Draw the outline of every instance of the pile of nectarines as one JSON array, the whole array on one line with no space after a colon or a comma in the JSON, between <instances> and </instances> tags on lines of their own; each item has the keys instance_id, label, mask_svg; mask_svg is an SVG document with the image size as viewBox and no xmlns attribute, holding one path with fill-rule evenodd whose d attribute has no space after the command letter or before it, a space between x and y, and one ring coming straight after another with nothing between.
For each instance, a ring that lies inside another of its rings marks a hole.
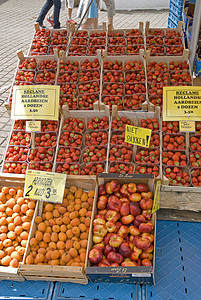
<instances>
[{"instance_id":1,"label":"pile of nectarines","mask_svg":"<svg viewBox=\"0 0 201 300\"><path fill-rule=\"evenodd\" d=\"M32 218L34 214L35 206L35 200L30 200L24 199L23 194L23 187L11 188L5 186L0 189L0 265L4 266L8 266L16 268L18 267L20 262L22 262L28 238L31 225Z\"/></svg>"},{"instance_id":2,"label":"pile of nectarines","mask_svg":"<svg viewBox=\"0 0 201 300\"><path fill-rule=\"evenodd\" d=\"M76 186L72 186L68 189L65 189L63 203L59 204L44 203L42 215L35 218L35 222L37 226L34 237L30 239L30 253L26 258L26 264L35 264L39 265L42 264L68 266L77 266L84 267L86 255L88 239L94 195L94 191L86 192Z\"/></svg>"}]
</instances>

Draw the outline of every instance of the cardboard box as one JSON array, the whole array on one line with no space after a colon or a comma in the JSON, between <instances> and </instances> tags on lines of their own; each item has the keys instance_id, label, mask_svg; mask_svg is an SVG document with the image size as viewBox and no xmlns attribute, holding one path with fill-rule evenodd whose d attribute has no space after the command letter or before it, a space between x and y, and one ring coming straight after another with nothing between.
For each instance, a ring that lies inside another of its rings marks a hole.
<instances>
[{"instance_id":1,"label":"cardboard box","mask_svg":"<svg viewBox=\"0 0 201 300\"><path fill-rule=\"evenodd\" d=\"M153 262L153 266L149 267L142 266L130 267L93 267L87 256L87 265L86 272L88 277L90 281L95 282L107 282L114 283L112 282L121 283L128 283L135 284L133 283L141 284L145 283L150 284L154 284L155 282L154 276L155 262L155 255L156 233L156 213L154 213L152 218L152 222L154 225L154 245ZM133 182L136 183L144 183L148 185L150 190L154 194L154 175L136 175L128 174L123 176L116 174L101 174L98 178L98 185L103 184L112 180L113 179L118 179L121 184ZM92 225L90 229L89 240L89 252L93 246L92 237L93 233L92 232ZM97 213L97 207L96 205L98 196L94 202L92 217L92 221Z\"/></svg>"}]
</instances>

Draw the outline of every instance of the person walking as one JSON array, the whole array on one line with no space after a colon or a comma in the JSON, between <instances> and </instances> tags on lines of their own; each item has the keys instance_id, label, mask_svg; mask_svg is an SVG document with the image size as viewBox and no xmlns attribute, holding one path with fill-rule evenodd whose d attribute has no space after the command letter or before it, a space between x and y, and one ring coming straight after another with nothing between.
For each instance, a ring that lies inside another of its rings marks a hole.
<instances>
[{"instance_id":1,"label":"person walking","mask_svg":"<svg viewBox=\"0 0 201 300\"><path fill-rule=\"evenodd\" d=\"M104 4L105 3L107 10L108 24L111 24L112 28L113 26L113 18L115 14L115 1L113 0L103 0ZM99 6L99 4L100 0L95 0L97 1L97 5Z\"/></svg>"},{"instance_id":2,"label":"person walking","mask_svg":"<svg viewBox=\"0 0 201 300\"><path fill-rule=\"evenodd\" d=\"M61 0L47 0L42 9L36 21L37 22L39 23L40 27L45 28L45 25L44 27L43 22L47 14L53 5L54 5L53 16L53 28L55 29L59 29L60 27L60 23L59 19L61 7Z\"/></svg>"},{"instance_id":3,"label":"person walking","mask_svg":"<svg viewBox=\"0 0 201 300\"><path fill-rule=\"evenodd\" d=\"M90 26L92 26L92 29L98 29L98 8L96 0L93 0L91 4L85 17L85 21L80 28L82 30L89 29ZM84 15L87 10L89 3L90 5L91 0L81 0L78 7L77 16L79 18L83 18Z\"/></svg>"},{"instance_id":4,"label":"person walking","mask_svg":"<svg viewBox=\"0 0 201 300\"><path fill-rule=\"evenodd\" d=\"M72 19L72 13L74 6L74 0L67 0L68 5L68 18L66 20L67 23L76 24L78 23ZM46 19L53 27L53 13L47 17ZM63 1L67 1L65 0L64 0L60 2L64 3L64 7L65 7L65 3L67 3Z\"/></svg>"}]
</instances>

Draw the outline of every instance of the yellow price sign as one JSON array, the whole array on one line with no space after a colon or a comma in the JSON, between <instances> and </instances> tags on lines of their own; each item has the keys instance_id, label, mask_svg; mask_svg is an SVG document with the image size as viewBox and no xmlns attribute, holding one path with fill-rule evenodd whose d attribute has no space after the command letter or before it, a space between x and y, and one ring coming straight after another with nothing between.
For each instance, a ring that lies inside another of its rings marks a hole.
<instances>
[{"instance_id":1,"label":"yellow price sign","mask_svg":"<svg viewBox=\"0 0 201 300\"><path fill-rule=\"evenodd\" d=\"M185 132L195 132L195 121L181 121L179 122L180 130L178 131Z\"/></svg>"},{"instance_id":2,"label":"yellow price sign","mask_svg":"<svg viewBox=\"0 0 201 300\"><path fill-rule=\"evenodd\" d=\"M66 181L66 174L55 173L40 171L32 170L28 170L26 174L25 184L24 197L31 199L50 202L57 203L62 203Z\"/></svg>"},{"instance_id":3,"label":"yellow price sign","mask_svg":"<svg viewBox=\"0 0 201 300\"><path fill-rule=\"evenodd\" d=\"M157 180L155 193L154 200L152 211L152 213L153 213L160 209L160 194L161 180L159 180L158 182Z\"/></svg>"},{"instance_id":4,"label":"yellow price sign","mask_svg":"<svg viewBox=\"0 0 201 300\"><path fill-rule=\"evenodd\" d=\"M151 135L152 130L145 128L137 127L129 125L126 125L125 134L125 142L127 142L127 143L143 147L147 147L148 148L150 143Z\"/></svg>"},{"instance_id":5,"label":"yellow price sign","mask_svg":"<svg viewBox=\"0 0 201 300\"><path fill-rule=\"evenodd\" d=\"M41 121L26 121L26 131L30 132L41 131Z\"/></svg>"},{"instance_id":6,"label":"yellow price sign","mask_svg":"<svg viewBox=\"0 0 201 300\"><path fill-rule=\"evenodd\" d=\"M26 85L22 86L13 86L13 98L12 103L11 118L14 119L38 120L58 120L60 90L60 86L46 85Z\"/></svg>"},{"instance_id":7,"label":"yellow price sign","mask_svg":"<svg viewBox=\"0 0 201 300\"><path fill-rule=\"evenodd\" d=\"M194 86L173 86L169 87L163 87L163 121L201 121L201 88Z\"/></svg>"}]
</instances>

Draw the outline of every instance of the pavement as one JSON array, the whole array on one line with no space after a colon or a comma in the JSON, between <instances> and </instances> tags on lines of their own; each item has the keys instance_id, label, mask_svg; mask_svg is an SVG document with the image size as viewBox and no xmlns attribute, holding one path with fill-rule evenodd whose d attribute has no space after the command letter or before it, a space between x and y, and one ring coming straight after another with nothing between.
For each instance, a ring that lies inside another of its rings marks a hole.
<instances>
[{"instance_id":1,"label":"pavement","mask_svg":"<svg viewBox=\"0 0 201 300\"><path fill-rule=\"evenodd\" d=\"M8 135L11 129L12 122L8 113L4 105L8 99L10 89L15 72L18 60L16 55L17 51L22 50L25 56L27 54L34 32L34 23L45 1L37 0L31 1L33 0L0 0L0 12L1 16L0 21L0 69L0 164L8 141ZM114 28L138 28L139 21L147 22L145 21L150 21L151 27L162 27L167 28L168 15L169 11L167 10L137 10L135 11L117 11L114 20ZM99 11L99 25L103 22L107 22L107 13L104 11ZM63 28L65 25L66 13L65 11L61 11L60 21ZM79 19L76 18L77 8L74 8L72 17L79 23ZM46 20L43 25L48 26L50 25Z\"/></svg>"}]
</instances>

